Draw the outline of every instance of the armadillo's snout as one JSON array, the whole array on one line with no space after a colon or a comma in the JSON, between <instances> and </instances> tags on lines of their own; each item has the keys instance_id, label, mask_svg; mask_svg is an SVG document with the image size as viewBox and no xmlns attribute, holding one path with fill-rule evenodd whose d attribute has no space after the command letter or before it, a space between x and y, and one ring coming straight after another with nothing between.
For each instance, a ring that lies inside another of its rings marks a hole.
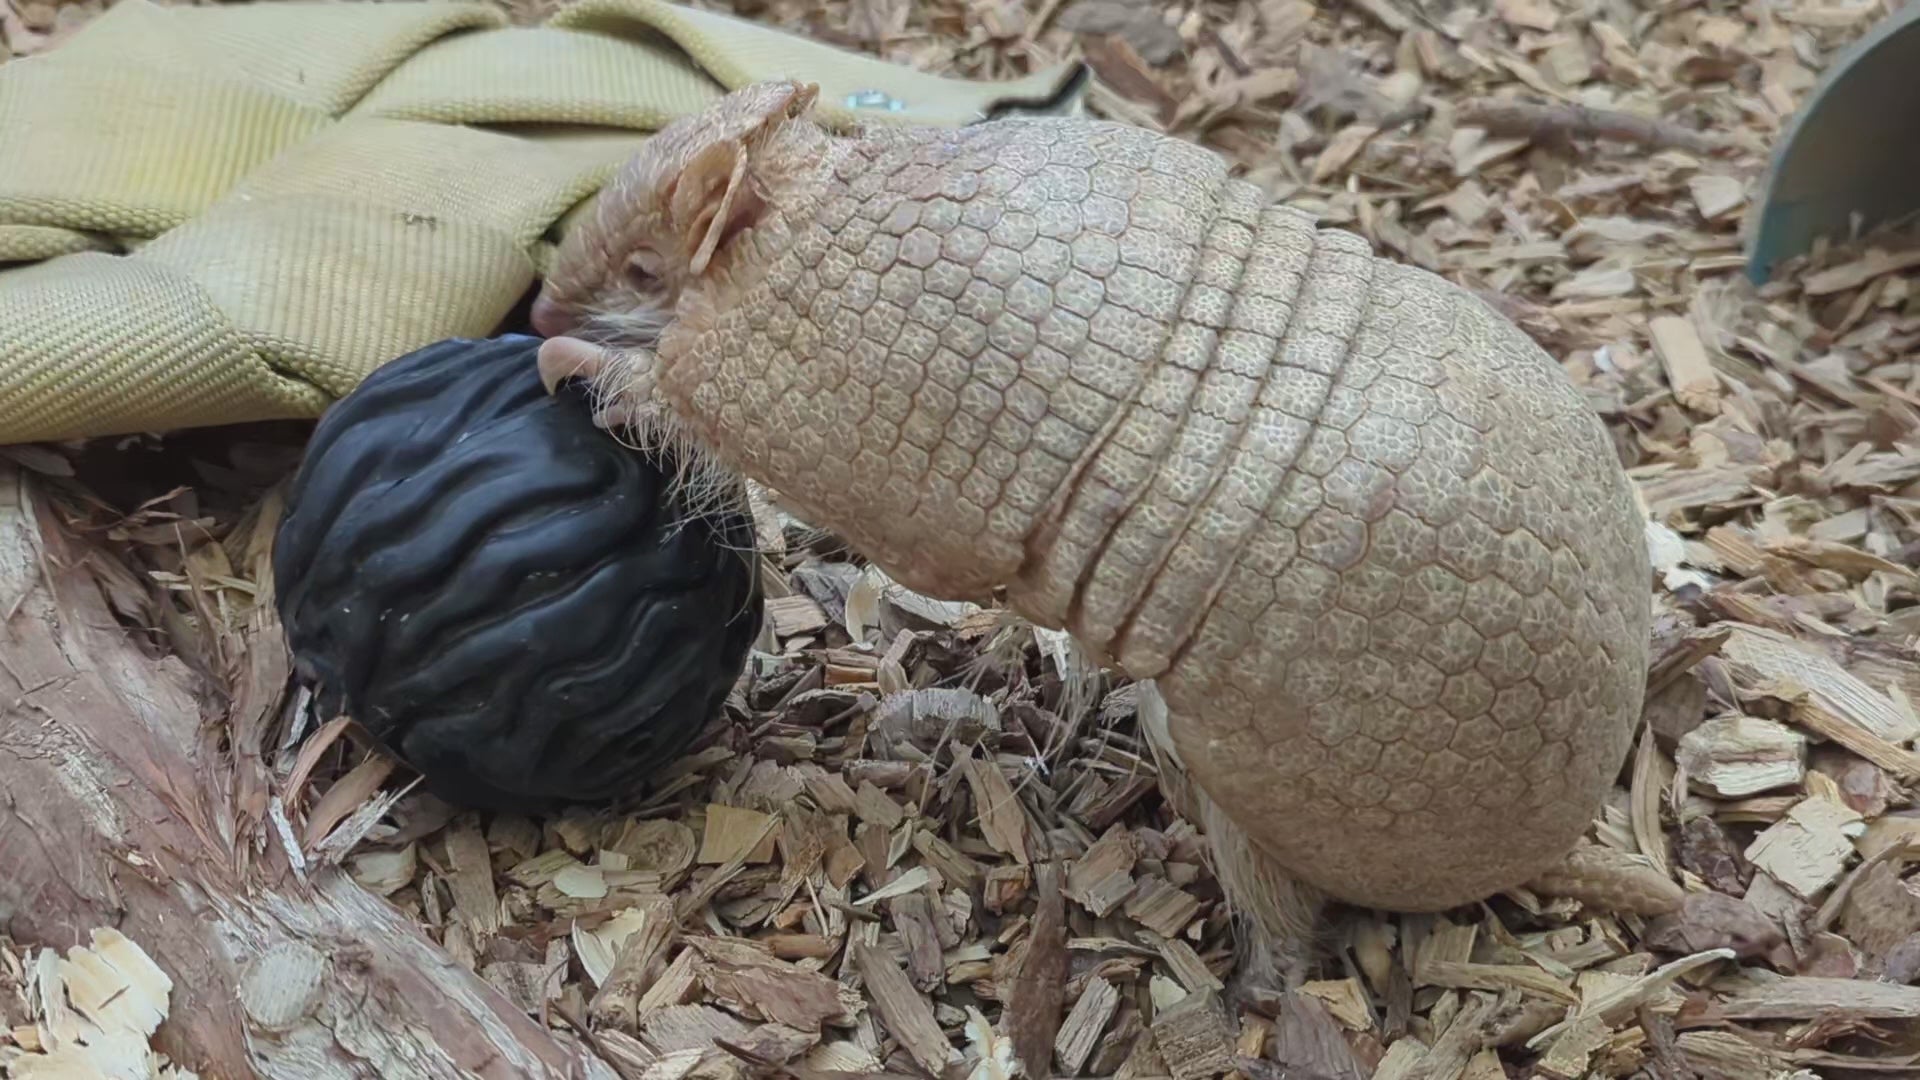
<instances>
[{"instance_id":1,"label":"armadillo's snout","mask_svg":"<svg viewBox=\"0 0 1920 1080\"><path fill-rule=\"evenodd\" d=\"M577 321L571 313L552 297L550 289L543 287L533 303L530 314L530 321L533 328L540 336L550 338L561 336L573 329Z\"/></svg>"}]
</instances>

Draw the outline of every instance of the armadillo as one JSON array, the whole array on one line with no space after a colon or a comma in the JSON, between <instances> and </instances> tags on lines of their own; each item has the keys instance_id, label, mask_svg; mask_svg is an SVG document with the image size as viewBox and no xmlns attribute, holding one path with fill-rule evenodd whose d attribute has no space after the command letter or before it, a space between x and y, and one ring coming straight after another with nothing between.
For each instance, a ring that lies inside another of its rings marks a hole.
<instances>
[{"instance_id":1,"label":"armadillo","mask_svg":"<svg viewBox=\"0 0 1920 1080\"><path fill-rule=\"evenodd\" d=\"M1643 516L1606 433L1563 368L1471 292L1429 272L1374 256L1365 240L1271 199L1203 146L1119 122L1020 116L954 129L830 128L814 117L816 86L779 81L746 87L652 135L563 242L533 309L543 378L588 380L606 426L685 444L720 474L762 483L809 523L834 530L902 584L933 597L999 602L1037 625L1066 630L1096 657L1155 688L1166 716L1150 727L1178 780L1199 800L1227 898L1290 966L1326 899L1394 911L1439 911L1539 880L1659 911L1678 904L1678 886L1588 887L1576 881L1594 858L1568 861L1619 772L1641 709L1651 614Z\"/></svg>"}]
</instances>

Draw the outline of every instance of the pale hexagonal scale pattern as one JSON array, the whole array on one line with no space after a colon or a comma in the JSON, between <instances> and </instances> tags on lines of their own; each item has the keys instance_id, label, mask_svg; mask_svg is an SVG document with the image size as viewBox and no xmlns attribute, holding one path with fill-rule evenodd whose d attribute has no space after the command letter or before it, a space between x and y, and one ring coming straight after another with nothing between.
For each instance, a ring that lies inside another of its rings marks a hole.
<instances>
[{"instance_id":1,"label":"pale hexagonal scale pattern","mask_svg":"<svg viewBox=\"0 0 1920 1080\"><path fill-rule=\"evenodd\" d=\"M1406 910L1443 909L1521 883L1574 845L1622 763L1643 687L1648 617L1647 561L1636 503L1600 425L1550 356L1473 296L1435 276L1374 257L1362 240L1270 203L1204 149L1129 126L1075 120L1015 119L956 131L888 133L830 141L817 191L780 203L724 305L662 347L660 385L688 426L819 524L836 529L907 585L934 595L979 598L999 586L1022 615L1069 631L1137 676L1158 679L1174 745L1192 780L1280 866L1339 900Z\"/></svg>"}]
</instances>

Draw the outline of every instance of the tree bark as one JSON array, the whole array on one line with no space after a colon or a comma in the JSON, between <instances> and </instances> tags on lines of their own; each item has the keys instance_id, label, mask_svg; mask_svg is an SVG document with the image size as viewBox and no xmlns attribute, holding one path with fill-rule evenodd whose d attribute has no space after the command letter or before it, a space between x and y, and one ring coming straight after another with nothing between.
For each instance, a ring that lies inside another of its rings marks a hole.
<instances>
[{"instance_id":1,"label":"tree bark","mask_svg":"<svg viewBox=\"0 0 1920 1080\"><path fill-rule=\"evenodd\" d=\"M334 863L295 866L268 810L275 789L260 744L286 687L285 649L271 604L266 552L276 514L271 505L252 529L252 564L262 592L244 627L232 631L203 616L200 641L158 658L114 618L109 590L139 587L117 554L94 540L70 535L56 518L43 479L0 461L0 924L17 942L66 950L98 927L114 927L141 946L173 980L170 1015L155 1035L156 1048L204 1078L485 1077L615 1080L616 1071L568 1036L541 1027L478 976L457 964L398 909L364 890Z\"/></svg>"}]
</instances>

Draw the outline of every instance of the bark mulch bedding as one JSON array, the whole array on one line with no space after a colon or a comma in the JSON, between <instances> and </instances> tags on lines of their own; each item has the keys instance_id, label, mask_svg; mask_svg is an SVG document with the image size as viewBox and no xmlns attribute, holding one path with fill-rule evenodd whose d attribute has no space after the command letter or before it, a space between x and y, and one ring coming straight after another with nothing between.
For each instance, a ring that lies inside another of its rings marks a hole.
<instances>
[{"instance_id":1,"label":"bark mulch bedding","mask_svg":"<svg viewBox=\"0 0 1920 1080\"><path fill-rule=\"evenodd\" d=\"M1651 920L1515 892L1439 916L1341 912L1317 977L1268 1016L1224 1005L1234 940L1196 828L1163 803L1125 679L1087 666L1067 640L998 613L914 597L798 523L763 522L773 589L766 632L725 713L636 813L537 820L462 814L415 790L413 775L291 696L253 733L271 779L257 841L314 873L338 863L541 1025L578 1032L625 1077L1010 1076L1038 1057L1058 1076L1355 1080L1712 1079L1920 1076L1920 751L1920 574L1920 297L1911 247L1892 235L1812 255L1757 290L1743 278L1738 240L1769 149L1825 61L1889 11L1886 2L1566 0L1134 3L1129 0L742 0L733 10L932 70L1003 77L1078 54L1095 70L1091 110L1213 146L1273 193L1364 234L1380 252L1475 288L1558 356L1612 431L1649 514L1656 657L1639 745L1592 837L1641 856L1689 893L1681 912ZM91 565L114 611L193 666L236 685L285 671L271 638L238 633L261 596L258 551L304 429L272 426L96 446L5 450L51 494L68 530L120 555ZM15 947L0 966L0 1057L15 1076L66 1075L46 1053L86 1022L62 997L89 977L146 1006L121 1048L131 1076L149 1073L146 1034L169 1007L165 982L134 942L108 933L72 953ZM7 0L0 12L0 59L46 49L99 6Z\"/></svg>"}]
</instances>

